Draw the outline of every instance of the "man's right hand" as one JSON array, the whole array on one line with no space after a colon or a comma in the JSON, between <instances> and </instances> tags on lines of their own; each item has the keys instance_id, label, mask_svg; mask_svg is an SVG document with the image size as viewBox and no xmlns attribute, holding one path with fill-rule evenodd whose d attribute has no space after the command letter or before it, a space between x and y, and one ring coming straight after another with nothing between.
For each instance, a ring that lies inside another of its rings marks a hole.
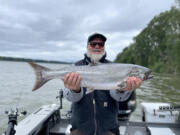
<instances>
[{"instance_id":1,"label":"man's right hand","mask_svg":"<svg viewBox=\"0 0 180 135\"><path fill-rule=\"evenodd\" d=\"M80 92L80 84L81 78L79 74L75 72L71 72L73 73L67 73L64 77L64 86L69 89L77 93Z\"/></svg>"}]
</instances>

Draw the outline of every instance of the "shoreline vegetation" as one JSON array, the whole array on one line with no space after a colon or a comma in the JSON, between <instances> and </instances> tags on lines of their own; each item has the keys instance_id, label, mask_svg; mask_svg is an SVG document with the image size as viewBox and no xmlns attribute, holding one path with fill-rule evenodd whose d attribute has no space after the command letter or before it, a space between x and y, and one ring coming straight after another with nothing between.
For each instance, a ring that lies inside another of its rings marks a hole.
<instances>
[{"instance_id":1,"label":"shoreline vegetation","mask_svg":"<svg viewBox=\"0 0 180 135\"><path fill-rule=\"evenodd\" d=\"M151 68L153 72L162 73L168 73L179 74L180 72L180 0L179 2L179 8L173 7L168 11L163 12L153 18L149 23L146 28L143 29L137 36L133 38L133 43L132 43L121 52L118 54L114 62L119 63L130 63L140 65Z\"/></svg>"},{"instance_id":2,"label":"shoreline vegetation","mask_svg":"<svg viewBox=\"0 0 180 135\"><path fill-rule=\"evenodd\" d=\"M26 58L22 58L12 57L0 56L0 61L8 61L23 62L36 62L47 63L62 64L72 64L69 62L60 61L48 60L34 59Z\"/></svg>"}]
</instances>

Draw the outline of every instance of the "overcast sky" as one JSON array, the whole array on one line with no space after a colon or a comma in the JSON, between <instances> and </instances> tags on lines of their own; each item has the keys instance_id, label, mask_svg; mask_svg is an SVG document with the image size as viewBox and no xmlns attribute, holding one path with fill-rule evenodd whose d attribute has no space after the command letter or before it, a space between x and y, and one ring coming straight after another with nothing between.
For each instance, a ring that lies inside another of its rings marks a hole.
<instances>
[{"instance_id":1,"label":"overcast sky","mask_svg":"<svg viewBox=\"0 0 180 135\"><path fill-rule=\"evenodd\" d=\"M73 62L83 58L83 55L86 51L87 39L90 34L97 32L104 34L108 38L106 45L107 58L111 60L115 59L117 54L122 51L123 48L133 42L133 38L144 29L152 18L162 12L170 9L174 2L174 0L0 0L0 56L6 56L21 57L37 59L68 61Z\"/></svg>"}]
</instances>

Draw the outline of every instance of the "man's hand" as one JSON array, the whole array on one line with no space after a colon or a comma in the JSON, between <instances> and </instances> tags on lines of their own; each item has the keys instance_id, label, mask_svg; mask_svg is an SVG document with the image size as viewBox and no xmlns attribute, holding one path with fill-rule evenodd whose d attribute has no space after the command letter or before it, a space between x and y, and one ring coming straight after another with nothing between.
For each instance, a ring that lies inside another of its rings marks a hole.
<instances>
[{"instance_id":1,"label":"man's hand","mask_svg":"<svg viewBox=\"0 0 180 135\"><path fill-rule=\"evenodd\" d=\"M80 93L80 84L81 78L79 74L75 72L71 72L73 73L67 73L64 77L64 86L69 89L73 91L78 93L79 91Z\"/></svg>"},{"instance_id":2,"label":"man's hand","mask_svg":"<svg viewBox=\"0 0 180 135\"><path fill-rule=\"evenodd\" d=\"M136 77L129 77L127 81L127 83L126 88L120 89L123 90L136 90L134 89L139 88L142 82L142 80Z\"/></svg>"}]
</instances>

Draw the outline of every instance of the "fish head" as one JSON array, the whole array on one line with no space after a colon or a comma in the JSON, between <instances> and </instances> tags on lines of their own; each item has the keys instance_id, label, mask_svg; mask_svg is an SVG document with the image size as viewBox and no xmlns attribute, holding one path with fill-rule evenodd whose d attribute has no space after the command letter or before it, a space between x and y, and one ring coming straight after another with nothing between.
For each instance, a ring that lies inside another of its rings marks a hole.
<instances>
[{"instance_id":1,"label":"fish head","mask_svg":"<svg viewBox=\"0 0 180 135\"><path fill-rule=\"evenodd\" d=\"M134 68L133 66L128 74L128 77L130 77L134 76L141 79L142 80L146 80L152 78L152 76L150 76L150 75L152 71L151 69L141 66L134 66Z\"/></svg>"},{"instance_id":2,"label":"fish head","mask_svg":"<svg viewBox=\"0 0 180 135\"><path fill-rule=\"evenodd\" d=\"M118 89L120 90L124 88L126 88L127 80L128 78L133 76L138 78L142 80L142 81L147 80L152 78L152 76L150 75L152 71L151 69L141 66L132 66L134 67L130 68L128 73L127 74L126 78L122 81L117 84Z\"/></svg>"}]
</instances>

